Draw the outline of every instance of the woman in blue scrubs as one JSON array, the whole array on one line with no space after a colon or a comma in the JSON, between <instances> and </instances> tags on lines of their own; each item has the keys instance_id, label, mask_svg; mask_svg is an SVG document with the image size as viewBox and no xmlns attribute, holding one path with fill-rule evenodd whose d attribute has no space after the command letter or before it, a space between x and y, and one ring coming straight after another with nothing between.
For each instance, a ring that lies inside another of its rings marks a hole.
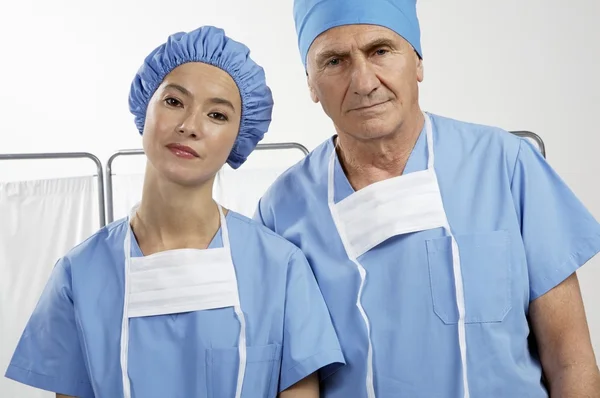
<instances>
[{"instance_id":1,"label":"woman in blue scrubs","mask_svg":"<svg viewBox=\"0 0 600 398\"><path fill-rule=\"evenodd\" d=\"M212 199L213 178L225 163L237 169L262 139L270 124L273 101L262 69L249 58L249 49L225 36L223 30L205 26L189 33L176 33L149 55L133 80L129 100L148 160L141 203L131 211L130 216L101 229L58 261L20 340L6 374L10 379L64 396L105 398L130 397L216 398L319 397L319 380L333 373L344 361L327 309L306 258L294 245L246 217L223 208Z\"/></svg>"}]
</instances>

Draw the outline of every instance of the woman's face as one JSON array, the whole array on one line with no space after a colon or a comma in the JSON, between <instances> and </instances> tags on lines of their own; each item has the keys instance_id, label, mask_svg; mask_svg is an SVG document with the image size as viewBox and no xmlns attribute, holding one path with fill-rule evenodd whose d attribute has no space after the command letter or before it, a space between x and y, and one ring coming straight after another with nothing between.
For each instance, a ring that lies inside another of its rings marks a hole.
<instances>
[{"instance_id":1,"label":"woman's face","mask_svg":"<svg viewBox=\"0 0 600 398\"><path fill-rule=\"evenodd\" d=\"M200 185L211 179L225 163L231 151L239 131L241 116L241 97L236 84L229 74L221 69L204 63L193 62L181 65L168 74L151 99L147 109L143 137L143 146L149 162L160 175L178 184L187 186Z\"/></svg>"}]
</instances>

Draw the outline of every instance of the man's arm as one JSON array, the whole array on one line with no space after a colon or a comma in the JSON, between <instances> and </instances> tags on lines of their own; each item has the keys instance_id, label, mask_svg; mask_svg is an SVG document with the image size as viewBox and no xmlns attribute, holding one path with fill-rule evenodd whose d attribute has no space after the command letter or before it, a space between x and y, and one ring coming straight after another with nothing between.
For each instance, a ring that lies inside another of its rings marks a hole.
<instances>
[{"instance_id":1,"label":"man's arm","mask_svg":"<svg viewBox=\"0 0 600 398\"><path fill-rule=\"evenodd\" d=\"M600 398L600 374L593 351L587 322L577 276L574 272L570 277L543 295L531 302L529 313L532 329L537 341L543 370L548 381L552 398Z\"/></svg>"},{"instance_id":2,"label":"man's arm","mask_svg":"<svg viewBox=\"0 0 600 398\"><path fill-rule=\"evenodd\" d=\"M318 378L317 373L313 373L284 391L280 392L279 398L319 398L319 382Z\"/></svg>"}]
</instances>

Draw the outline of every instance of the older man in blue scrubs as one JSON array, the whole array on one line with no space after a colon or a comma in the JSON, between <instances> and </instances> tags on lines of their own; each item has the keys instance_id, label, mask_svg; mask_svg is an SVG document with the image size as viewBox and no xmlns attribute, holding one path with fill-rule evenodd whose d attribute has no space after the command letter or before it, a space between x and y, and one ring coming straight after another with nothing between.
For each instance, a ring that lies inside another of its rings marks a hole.
<instances>
[{"instance_id":1,"label":"older man in blue scrubs","mask_svg":"<svg viewBox=\"0 0 600 398\"><path fill-rule=\"evenodd\" d=\"M299 48L307 73L310 95L333 121L335 134L279 178L261 200L255 218L302 248L311 263L341 341L347 365L333 374L321 374L323 398L457 398L461 397L494 398L600 397L600 376L592 348L575 271L600 251L600 225L530 143L497 128L467 123L422 112L418 98L418 84L424 78L416 0L294 0L294 12Z\"/></svg>"}]
</instances>

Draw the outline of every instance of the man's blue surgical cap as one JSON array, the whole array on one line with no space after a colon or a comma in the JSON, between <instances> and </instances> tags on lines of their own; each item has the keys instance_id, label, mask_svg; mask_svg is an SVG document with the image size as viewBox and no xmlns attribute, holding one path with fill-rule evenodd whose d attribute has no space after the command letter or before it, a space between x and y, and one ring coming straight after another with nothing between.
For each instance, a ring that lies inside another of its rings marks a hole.
<instances>
[{"instance_id":1,"label":"man's blue surgical cap","mask_svg":"<svg viewBox=\"0 0 600 398\"><path fill-rule=\"evenodd\" d=\"M306 69L308 51L314 40L322 33L332 28L345 25L362 24L367 24L383 26L395 32L409 42L422 59L422 53L420 39L420 28L416 8L416 0L295 0L293 9L299 48L303 62Z\"/></svg>"},{"instance_id":2,"label":"man's blue surgical cap","mask_svg":"<svg viewBox=\"0 0 600 398\"><path fill-rule=\"evenodd\" d=\"M249 58L250 51L246 46L227 37L222 29L210 26L204 26L188 33L177 33L170 36L167 41L152 52L138 71L131 86L129 98L129 109L135 117L135 124L142 135L149 101L166 76L176 67L189 62L201 62L220 68L229 74L235 82L240 92L242 107L240 130L227 162L232 168L236 169L243 164L267 131L271 122L273 103L271 91L267 85L263 69Z\"/></svg>"}]
</instances>

